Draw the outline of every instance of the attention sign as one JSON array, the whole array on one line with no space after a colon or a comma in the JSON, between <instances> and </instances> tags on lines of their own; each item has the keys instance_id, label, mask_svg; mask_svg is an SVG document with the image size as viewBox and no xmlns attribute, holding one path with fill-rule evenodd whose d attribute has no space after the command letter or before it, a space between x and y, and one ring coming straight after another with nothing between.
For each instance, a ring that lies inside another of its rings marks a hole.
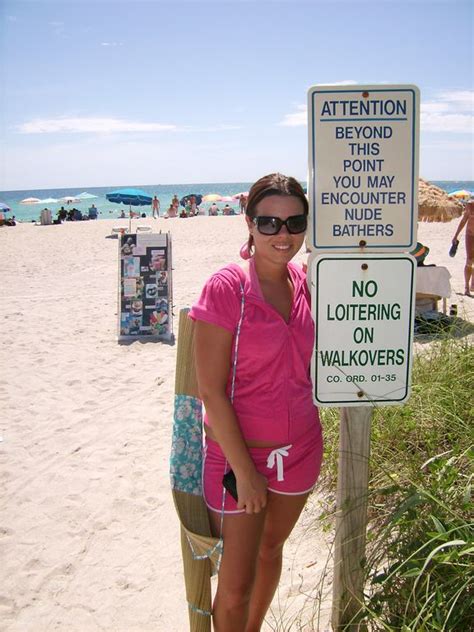
<instances>
[{"instance_id":1,"label":"attention sign","mask_svg":"<svg viewBox=\"0 0 474 632\"><path fill-rule=\"evenodd\" d=\"M337 248L342 251L360 251L360 247L381 251L410 251L416 243L419 122L419 89L411 85L367 86L314 86L308 91L309 141L309 197L311 213L311 248L320 250Z\"/></svg>"},{"instance_id":2,"label":"attention sign","mask_svg":"<svg viewBox=\"0 0 474 632\"><path fill-rule=\"evenodd\" d=\"M312 261L310 270L312 302L312 310L317 322L312 368L312 377L315 390L314 398L316 405L337 406L355 406L381 404L399 404L408 399L412 361L412 340L415 290L414 285L416 262L410 255L349 255L322 255Z\"/></svg>"}]
</instances>

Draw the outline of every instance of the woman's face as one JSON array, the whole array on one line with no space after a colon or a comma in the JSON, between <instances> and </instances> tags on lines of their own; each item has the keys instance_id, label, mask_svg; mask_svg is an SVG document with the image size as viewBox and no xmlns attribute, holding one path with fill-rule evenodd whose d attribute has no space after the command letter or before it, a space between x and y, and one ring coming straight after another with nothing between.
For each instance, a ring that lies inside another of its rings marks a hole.
<instances>
[{"instance_id":1,"label":"woman's face","mask_svg":"<svg viewBox=\"0 0 474 632\"><path fill-rule=\"evenodd\" d=\"M249 231L253 238L256 256L277 263L288 263L296 254L300 249L304 241L305 233L295 234L290 234L286 226L282 226L279 232L275 235L264 235L259 232L257 227L247 215L246 218ZM304 214L304 209L303 204L299 198L292 196L272 195L265 198L257 205L254 216L270 216L285 220L291 216Z\"/></svg>"}]
</instances>

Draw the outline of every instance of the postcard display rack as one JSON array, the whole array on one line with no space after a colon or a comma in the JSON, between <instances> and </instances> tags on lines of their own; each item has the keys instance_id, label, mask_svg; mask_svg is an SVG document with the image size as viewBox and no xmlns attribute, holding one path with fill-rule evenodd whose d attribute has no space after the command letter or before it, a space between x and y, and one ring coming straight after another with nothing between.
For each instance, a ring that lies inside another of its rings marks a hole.
<instances>
[{"instance_id":1,"label":"postcard display rack","mask_svg":"<svg viewBox=\"0 0 474 632\"><path fill-rule=\"evenodd\" d=\"M148 233L128 234L119 235L119 341L145 338L155 340L173 341L172 308L172 264L171 233L152 234Z\"/></svg>"}]
</instances>

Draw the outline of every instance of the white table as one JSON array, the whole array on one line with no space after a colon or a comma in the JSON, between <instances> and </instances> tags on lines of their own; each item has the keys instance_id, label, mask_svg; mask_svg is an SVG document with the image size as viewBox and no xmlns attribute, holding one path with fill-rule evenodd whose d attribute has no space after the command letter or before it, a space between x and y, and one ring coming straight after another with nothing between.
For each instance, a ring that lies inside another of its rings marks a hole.
<instances>
[{"instance_id":1,"label":"white table","mask_svg":"<svg viewBox=\"0 0 474 632\"><path fill-rule=\"evenodd\" d=\"M416 300L417 306L416 311L424 311L423 306L431 304L427 309L437 309L437 301L443 300L443 313L446 313L446 301L451 295L451 288L450 281L451 275L447 268L442 266L418 266L416 272Z\"/></svg>"}]
</instances>

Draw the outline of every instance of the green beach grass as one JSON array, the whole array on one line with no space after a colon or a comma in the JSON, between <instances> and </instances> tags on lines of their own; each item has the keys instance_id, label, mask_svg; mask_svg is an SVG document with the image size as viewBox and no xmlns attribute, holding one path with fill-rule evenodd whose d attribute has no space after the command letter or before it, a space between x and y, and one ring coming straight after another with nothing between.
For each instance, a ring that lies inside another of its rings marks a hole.
<instances>
[{"instance_id":1,"label":"green beach grass","mask_svg":"<svg viewBox=\"0 0 474 632\"><path fill-rule=\"evenodd\" d=\"M369 487L369 527L367 531L366 597L356 621L370 630L416 632L464 630L474 629L474 517L471 491L474 449L473 433L474 425L474 346L466 339L446 338L423 347L416 355L413 368L412 395L404 406L375 408L373 417L371 447L371 475ZM325 432L326 455L325 474L322 484L329 501L321 520L331 523L337 478L339 409L324 409L322 413Z\"/></svg>"}]
</instances>

